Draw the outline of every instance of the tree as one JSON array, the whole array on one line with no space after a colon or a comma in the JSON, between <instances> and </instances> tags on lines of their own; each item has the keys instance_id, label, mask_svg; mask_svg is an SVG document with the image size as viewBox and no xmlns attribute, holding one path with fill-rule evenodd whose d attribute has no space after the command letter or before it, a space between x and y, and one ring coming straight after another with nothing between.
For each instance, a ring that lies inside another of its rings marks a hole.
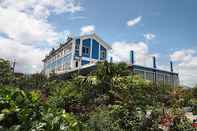
<instances>
[{"instance_id":1,"label":"tree","mask_svg":"<svg viewBox=\"0 0 197 131\"><path fill-rule=\"evenodd\" d=\"M6 60L0 58L0 84L5 85L6 84L10 84L13 80L13 74L11 69L10 62Z\"/></svg>"},{"instance_id":2,"label":"tree","mask_svg":"<svg viewBox=\"0 0 197 131\"><path fill-rule=\"evenodd\" d=\"M197 85L191 89L192 91L192 97L196 99L197 99Z\"/></svg>"}]
</instances>

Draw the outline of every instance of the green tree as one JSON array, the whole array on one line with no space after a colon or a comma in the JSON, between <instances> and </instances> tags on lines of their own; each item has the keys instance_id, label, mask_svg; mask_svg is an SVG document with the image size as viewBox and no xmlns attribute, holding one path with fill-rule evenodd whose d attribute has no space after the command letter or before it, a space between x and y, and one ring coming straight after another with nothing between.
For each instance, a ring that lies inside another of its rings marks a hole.
<instances>
[{"instance_id":1,"label":"green tree","mask_svg":"<svg viewBox=\"0 0 197 131\"><path fill-rule=\"evenodd\" d=\"M4 85L7 84L11 84L9 83L13 82L13 74L11 69L10 62L6 60L0 58L0 84Z\"/></svg>"}]
</instances>

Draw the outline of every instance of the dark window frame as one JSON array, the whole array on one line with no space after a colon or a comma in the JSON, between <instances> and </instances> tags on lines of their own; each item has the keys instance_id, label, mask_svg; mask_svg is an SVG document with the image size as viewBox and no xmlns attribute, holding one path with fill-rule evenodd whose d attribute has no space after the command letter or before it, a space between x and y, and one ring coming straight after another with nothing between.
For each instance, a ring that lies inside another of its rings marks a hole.
<instances>
[{"instance_id":1,"label":"dark window frame","mask_svg":"<svg viewBox=\"0 0 197 131\"><path fill-rule=\"evenodd\" d=\"M106 57L106 51L105 50L101 50L101 54L100 58L103 59L107 58Z\"/></svg>"},{"instance_id":2,"label":"dark window frame","mask_svg":"<svg viewBox=\"0 0 197 131\"><path fill-rule=\"evenodd\" d=\"M83 45L82 50L83 55L85 55L89 56L90 52L90 47L84 46Z\"/></svg>"}]
</instances>

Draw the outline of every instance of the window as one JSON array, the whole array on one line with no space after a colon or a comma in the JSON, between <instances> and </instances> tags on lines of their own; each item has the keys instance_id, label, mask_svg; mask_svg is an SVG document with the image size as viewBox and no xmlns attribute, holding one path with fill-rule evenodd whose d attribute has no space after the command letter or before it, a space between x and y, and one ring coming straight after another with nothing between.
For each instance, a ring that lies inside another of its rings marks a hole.
<instances>
[{"instance_id":1,"label":"window","mask_svg":"<svg viewBox=\"0 0 197 131\"><path fill-rule=\"evenodd\" d=\"M158 81L160 84L164 84L164 75L160 73L157 73L156 76L157 83Z\"/></svg>"},{"instance_id":2,"label":"window","mask_svg":"<svg viewBox=\"0 0 197 131\"><path fill-rule=\"evenodd\" d=\"M105 60L106 58L106 48L104 48L101 44L100 46L100 58L101 60Z\"/></svg>"},{"instance_id":3,"label":"window","mask_svg":"<svg viewBox=\"0 0 197 131\"><path fill-rule=\"evenodd\" d=\"M150 72L146 72L146 79L152 81L154 80L154 73Z\"/></svg>"},{"instance_id":4,"label":"window","mask_svg":"<svg viewBox=\"0 0 197 131\"><path fill-rule=\"evenodd\" d=\"M76 44L75 49L75 55L78 56L79 56L79 51L80 45L78 44Z\"/></svg>"},{"instance_id":5,"label":"window","mask_svg":"<svg viewBox=\"0 0 197 131\"><path fill-rule=\"evenodd\" d=\"M78 50L79 50L79 46L81 45L77 44L76 45L75 49Z\"/></svg>"},{"instance_id":6,"label":"window","mask_svg":"<svg viewBox=\"0 0 197 131\"><path fill-rule=\"evenodd\" d=\"M76 67L78 67L78 61L76 61L75 66Z\"/></svg>"},{"instance_id":7,"label":"window","mask_svg":"<svg viewBox=\"0 0 197 131\"><path fill-rule=\"evenodd\" d=\"M105 50L101 50L101 59L105 59L106 57L106 51Z\"/></svg>"},{"instance_id":8,"label":"window","mask_svg":"<svg viewBox=\"0 0 197 131\"><path fill-rule=\"evenodd\" d=\"M90 53L89 48L90 47L83 46L82 51L85 56L89 56L89 51Z\"/></svg>"},{"instance_id":9,"label":"window","mask_svg":"<svg viewBox=\"0 0 197 131\"><path fill-rule=\"evenodd\" d=\"M138 70L134 70L134 74L139 76L140 78L144 79L145 78L144 74L145 76L144 71Z\"/></svg>"}]
</instances>

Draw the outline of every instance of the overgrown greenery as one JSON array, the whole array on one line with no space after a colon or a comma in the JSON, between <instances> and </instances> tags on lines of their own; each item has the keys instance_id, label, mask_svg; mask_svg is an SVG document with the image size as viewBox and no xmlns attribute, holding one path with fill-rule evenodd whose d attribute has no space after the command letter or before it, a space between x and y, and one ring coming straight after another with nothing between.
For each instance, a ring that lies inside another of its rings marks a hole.
<instances>
[{"instance_id":1,"label":"overgrown greenery","mask_svg":"<svg viewBox=\"0 0 197 131\"><path fill-rule=\"evenodd\" d=\"M74 131L143 131L162 131L161 127L167 126L169 130L176 131L182 131L186 130L191 131L196 131L191 125L191 122L184 116L183 107L197 105L197 99L196 94L197 87L189 90L184 89L181 87L172 88L172 87L165 86L158 87L148 81L145 81L136 76L131 75L126 64L124 63L114 64L105 62L101 63L98 63L96 72L94 72L86 76L74 75L72 79L65 81L60 80L48 79L42 74L24 75L17 76L12 73L8 62L2 59L1 58L0 71L0 130L5 131L26 131L30 130L35 131L59 131L63 130Z\"/></svg>"}]
</instances>

